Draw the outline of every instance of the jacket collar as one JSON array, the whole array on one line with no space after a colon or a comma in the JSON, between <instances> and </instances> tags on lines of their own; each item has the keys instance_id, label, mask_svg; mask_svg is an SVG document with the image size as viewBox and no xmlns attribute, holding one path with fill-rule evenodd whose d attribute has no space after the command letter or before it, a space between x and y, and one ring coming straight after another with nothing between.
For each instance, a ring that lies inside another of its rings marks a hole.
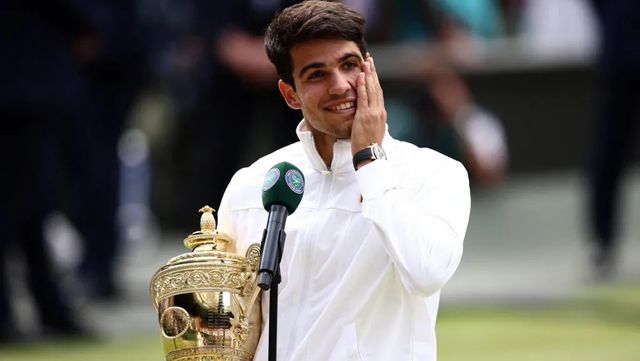
<instances>
[{"instance_id":1,"label":"jacket collar","mask_svg":"<svg viewBox=\"0 0 640 361\"><path fill-rule=\"evenodd\" d=\"M301 142L306 155L313 169L322 172L326 172L330 171L335 173L350 172L354 171L352 160L351 145L351 139L337 140L333 148L333 160L330 168L326 166L319 154L315 146L313 135L309 129L305 120L303 118L296 128L297 135ZM388 126L387 124L383 141L383 145L389 143L388 141L391 137L388 132Z\"/></svg>"}]
</instances>

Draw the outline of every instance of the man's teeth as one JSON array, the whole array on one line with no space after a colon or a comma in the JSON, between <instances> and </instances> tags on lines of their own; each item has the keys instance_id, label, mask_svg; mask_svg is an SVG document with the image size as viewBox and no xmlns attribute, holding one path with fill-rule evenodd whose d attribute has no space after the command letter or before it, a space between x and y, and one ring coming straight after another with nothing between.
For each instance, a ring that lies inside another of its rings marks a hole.
<instances>
[{"instance_id":1,"label":"man's teeth","mask_svg":"<svg viewBox=\"0 0 640 361\"><path fill-rule=\"evenodd\" d=\"M333 110L343 110L348 109L354 107L354 102L347 102L336 106L331 109Z\"/></svg>"}]
</instances>

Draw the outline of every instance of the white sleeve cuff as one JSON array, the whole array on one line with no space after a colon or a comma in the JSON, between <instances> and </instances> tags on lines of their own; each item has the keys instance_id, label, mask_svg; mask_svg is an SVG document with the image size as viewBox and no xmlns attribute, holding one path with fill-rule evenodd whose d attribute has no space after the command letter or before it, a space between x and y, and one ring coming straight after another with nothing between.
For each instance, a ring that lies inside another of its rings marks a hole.
<instances>
[{"instance_id":1,"label":"white sleeve cuff","mask_svg":"<svg viewBox=\"0 0 640 361\"><path fill-rule=\"evenodd\" d=\"M380 197L387 191L396 187L396 184L394 180L391 164L388 160L378 159L367 164L359 168L356 172L356 176L360 191L361 191L364 199L372 199Z\"/></svg>"}]
</instances>

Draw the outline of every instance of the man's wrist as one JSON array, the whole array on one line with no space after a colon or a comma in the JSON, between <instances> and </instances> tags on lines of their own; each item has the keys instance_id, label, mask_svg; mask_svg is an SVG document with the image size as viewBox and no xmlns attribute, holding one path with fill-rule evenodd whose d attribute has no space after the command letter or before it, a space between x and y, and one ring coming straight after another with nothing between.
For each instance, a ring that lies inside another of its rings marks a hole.
<instances>
[{"instance_id":1,"label":"man's wrist","mask_svg":"<svg viewBox=\"0 0 640 361\"><path fill-rule=\"evenodd\" d=\"M356 171L366 165L373 162L375 160L370 159L366 159L364 160L363 160L356 165L354 165Z\"/></svg>"},{"instance_id":2,"label":"man's wrist","mask_svg":"<svg viewBox=\"0 0 640 361\"><path fill-rule=\"evenodd\" d=\"M380 159L386 159L386 155L384 151L381 146L377 143L371 143L371 144L360 150L356 152L353 156L353 165L356 170L365 165L375 160Z\"/></svg>"}]
</instances>

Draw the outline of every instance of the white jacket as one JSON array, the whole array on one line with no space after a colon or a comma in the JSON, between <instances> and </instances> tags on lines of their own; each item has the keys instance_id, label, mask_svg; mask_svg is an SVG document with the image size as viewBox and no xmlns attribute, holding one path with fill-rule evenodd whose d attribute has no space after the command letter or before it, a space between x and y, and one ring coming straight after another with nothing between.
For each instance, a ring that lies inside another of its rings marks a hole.
<instances>
[{"instance_id":1,"label":"white jacket","mask_svg":"<svg viewBox=\"0 0 640 361\"><path fill-rule=\"evenodd\" d=\"M261 158L252 165L237 172L230 183L221 202L218 229L228 234L235 240L238 252L243 253L250 244L260 242L268 216L262 205L261 190L266 172L278 162L287 161L300 168L306 179L305 193L297 210L287 218L285 247L281 261L282 282L279 287L278 360L312 361L375 360L436 360L435 326L440 290L453 275L460 262L470 209L470 198L467 172L461 164L434 151L396 140L387 133L382 144L388 159L375 161L355 171L352 165L351 145L348 140L336 141L331 169L326 167L315 148L313 138L303 119L297 129L300 141ZM263 331L254 360L266 361L268 353L268 294L262 297Z\"/></svg>"}]
</instances>

